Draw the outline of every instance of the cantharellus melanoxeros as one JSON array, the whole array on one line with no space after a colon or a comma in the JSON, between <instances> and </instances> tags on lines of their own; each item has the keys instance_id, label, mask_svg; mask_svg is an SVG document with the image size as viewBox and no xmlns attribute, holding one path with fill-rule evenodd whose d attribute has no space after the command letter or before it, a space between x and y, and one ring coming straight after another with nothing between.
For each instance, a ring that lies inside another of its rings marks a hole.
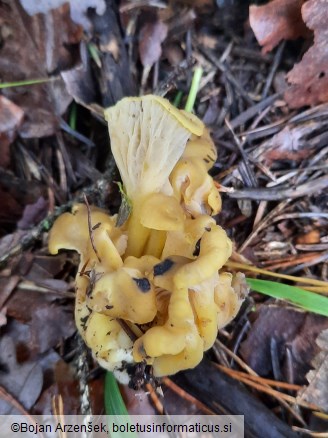
<instances>
[{"instance_id":1,"label":"cantharellus melanoxeros","mask_svg":"<svg viewBox=\"0 0 328 438\"><path fill-rule=\"evenodd\" d=\"M61 249L76 250L80 255L80 264L76 279L76 297L75 316L78 329L100 364L113 372L121 382L127 383L128 377L122 365L141 362L151 365L155 376L170 375L182 370L194 367L201 361L204 352L213 346L218 329L230 322L236 315L244 298L240 285L243 281L242 274L233 279L231 274L220 271L232 253L232 244L226 233L212 218L221 210L221 198L209 172L217 157L216 149L203 123L196 116L176 108L163 98L150 95L142 97L125 98L104 112L108 123L112 152L121 176L125 192L131 206L130 217L120 226L116 226L118 215L111 215L96 207L77 203L70 212L59 217L52 228L49 238L49 250L54 255ZM90 236L90 226L92 230L92 242Z\"/></svg>"}]
</instances>

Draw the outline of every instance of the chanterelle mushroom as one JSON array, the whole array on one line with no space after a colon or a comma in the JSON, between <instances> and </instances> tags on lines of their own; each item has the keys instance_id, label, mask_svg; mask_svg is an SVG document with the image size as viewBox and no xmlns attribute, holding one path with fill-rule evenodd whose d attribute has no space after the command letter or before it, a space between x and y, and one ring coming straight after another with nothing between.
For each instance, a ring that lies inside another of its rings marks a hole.
<instances>
[{"instance_id":1,"label":"chanterelle mushroom","mask_svg":"<svg viewBox=\"0 0 328 438\"><path fill-rule=\"evenodd\" d=\"M244 279L238 278L239 286L235 287L230 274L219 271L231 255L231 242L222 228L216 224L211 215L218 213L221 207L221 199L208 170L216 159L216 150L202 122L193 115L178 110L165 99L155 96L147 96L140 98L126 98L104 112L108 122L112 151L120 172L125 191L132 204L132 212L126 223L116 227L116 218L97 208L78 205L57 219L50 233L48 250L55 255L61 248L77 250L81 256L79 271L76 278L76 322L80 333L102 366L113 371L123 383L129 378L122 371L123 364L143 361L153 366L155 376L169 375L197 365L203 357L203 353L213 345L219 328L228 323L237 313L244 298L240 284Z\"/></svg>"}]
</instances>

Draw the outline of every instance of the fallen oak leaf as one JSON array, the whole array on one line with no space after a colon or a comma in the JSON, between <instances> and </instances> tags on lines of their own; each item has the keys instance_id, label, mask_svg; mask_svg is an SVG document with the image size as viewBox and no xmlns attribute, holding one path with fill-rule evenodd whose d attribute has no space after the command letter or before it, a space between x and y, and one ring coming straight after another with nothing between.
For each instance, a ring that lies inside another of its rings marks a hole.
<instances>
[{"instance_id":1,"label":"fallen oak leaf","mask_svg":"<svg viewBox=\"0 0 328 438\"><path fill-rule=\"evenodd\" d=\"M309 31L303 21L301 13L301 8L306 0L274 0L262 6L250 5L249 14L250 25L260 45L263 46L262 52L264 54L270 51L279 44L280 41L284 40L296 39L300 37L309 35Z\"/></svg>"},{"instance_id":2,"label":"fallen oak leaf","mask_svg":"<svg viewBox=\"0 0 328 438\"><path fill-rule=\"evenodd\" d=\"M326 1L318 0L308 0L302 7L302 17L307 26L314 31L314 43L304 55L301 61L293 67L286 77L291 86L286 91L284 96L286 101L291 108L298 108L307 105L314 105L328 101L328 48L327 44L328 36L328 29L327 25L328 19L328 10Z\"/></svg>"}]
</instances>

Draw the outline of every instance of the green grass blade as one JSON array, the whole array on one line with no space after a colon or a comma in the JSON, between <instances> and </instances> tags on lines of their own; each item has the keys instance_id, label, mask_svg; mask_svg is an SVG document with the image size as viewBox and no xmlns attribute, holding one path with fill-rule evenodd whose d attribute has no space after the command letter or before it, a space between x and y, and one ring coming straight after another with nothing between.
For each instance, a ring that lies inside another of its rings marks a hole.
<instances>
[{"instance_id":1,"label":"green grass blade","mask_svg":"<svg viewBox=\"0 0 328 438\"><path fill-rule=\"evenodd\" d=\"M96 45L92 43L89 43L87 46L91 57L99 68L103 67L102 66L101 58L100 57L100 53Z\"/></svg>"},{"instance_id":2,"label":"green grass blade","mask_svg":"<svg viewBox=\"0 0 328 438\"><path fill-rule=\"evenodd\" d=\"M308 292L297 287L275 282L271 281L247 278L247 282L251 289L257 292L276 298L286 300L308 311L328 317L328 297L323 296L312 292Z\"/></svg>"},{"instance_id":3,"label":"green grass blade","mask_svg":"<svg viewBox=\"0 0 328 438\"><path fill-rule=\"evenodd\" d=\"M173 105L178 108L179 107L183 96L183 92L180 90L179 90L176 95L173 102Z\"/></svg>"},{"instance_id":4,"label":"green grass blade","mask_svg":"<svg viewBox=\"0 0 328 438\"><path fill-rule=\"evenodd\" d=\"M112 372L107 371L105 378L105 410L107 415L129 415L127 410L124 402L121 395L118 384Z\"/></svg>"},{"instance_id":5,"label":"green grass blade","mask_svg":"<svg viewBox=\"0 0 328 438\"><path fill-rule=\"evenodd\" d=\"M75 101L74 100L71 106L71 109L69 117L69 125L72 130L76 131L77 121L77 106Z\"/></svg>"},{"instance_id":6,"label":"green grass blade","mask_svg":"<svg viewBox=\"0 0 328 438\"><path fill-rule=\"evenodd\" d=\"M191 86L185 107L185 111L190 112L191 112L194 106L196 98L199 88L200 82L203 72L203 71L202 67L196 67L194 73L192 80Z\"/></svg>"},{"instance_id":7,"label":"green grass blade","mask_svg":"<svg viewBox=\"0 0 328 438\"><path fill-rule=\"evenodd\" d=\"M129 415L124 402L121 395L118 384L112 372L106 372L105 381L105 414L111 416L108 426L111 431L111 424L114 420L118 425L127 423L132 424L131 420L129 419ZM119 438L138 438L138 434L131 432L118 432L114 433L110 435Z\"/></svg>"},{"instance_id":8,"label":"green grass blade","mask_svg":"<svg viewBox=\"0 0 328 438\"><path fill-rule=\"evenodd\" d=\"M46 78L44 79L33 79L21 81L14 82L10 82L0 83L0 89L2 89L14 87L26 86L38 84L46 83L51 81L55 79L53 78Z\"/></svg>"}]
</instances>

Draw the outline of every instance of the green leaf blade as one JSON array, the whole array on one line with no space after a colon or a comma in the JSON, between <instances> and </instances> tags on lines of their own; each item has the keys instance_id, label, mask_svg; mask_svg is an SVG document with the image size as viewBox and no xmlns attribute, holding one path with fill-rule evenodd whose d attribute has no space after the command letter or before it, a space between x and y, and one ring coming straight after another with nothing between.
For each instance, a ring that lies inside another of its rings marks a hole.
<instances>
[{"instance_id":1,"label":"green leaf blade","mask_svg":"<svg viewBox=\"0 0 328 438\"><path fill-rule=\"evenodd\" d=\"M124 402L117 382L113 373L108 371L107 370L105 378L105 412L108 417L109 415L109 430L113 429L112 428L112 422L115 418L115 425L125 425L126 423L133 424L129 418L129 414L126 407ZM112 437L123 438L138 438L137 433L131 432L119 432L113 433L113 432L108 435Z\"/></svg>"},{"instance_id":2,"label":"green leaf blade","mask_svg":"<svg viewBox=\"0 0 328 438\"><path fill-rule=\"evenodd\" d=\"M257 292L270 296L274 298L286 300L297 306L298 306L307 311L328 317L328 297L311 292L309 292L297 287L266 280L247 278L247 282L251 289Z\"/></svg>"}]
</instances>

